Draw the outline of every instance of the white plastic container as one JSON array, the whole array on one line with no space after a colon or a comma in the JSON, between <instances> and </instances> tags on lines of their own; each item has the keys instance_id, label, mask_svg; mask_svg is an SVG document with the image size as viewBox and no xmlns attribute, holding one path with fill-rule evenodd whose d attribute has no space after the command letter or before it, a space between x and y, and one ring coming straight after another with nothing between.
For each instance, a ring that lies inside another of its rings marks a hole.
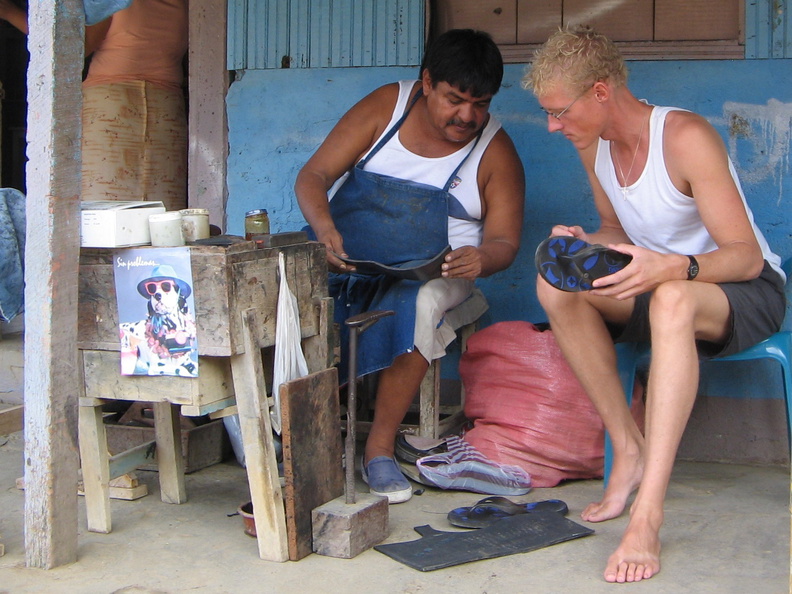
<instances>
[{"instance_id":1,"label":"white plastic container","mask_svg":"<svg viewBox=\"0 0 792 594\"><path fill-rule=\"evenodd\" d=\"M182 216L180 212L176 211L170 211L165 213L149 215L149 226L152 246L161 247L184 246L185 240L182 228Z\"/></svg>"},{"instance_id":2,"label":"white plastic container","mask_svg":"<svg viewBox=\"0 0 792 594\"><path fill-rule=\"evenodd\" d=\"M198 208L192 209L183 209L179 211L182 216L182 227L184 238L186 242L193 242L200 239L204 239L210 237L209 217L209 213L208 209Z\"/></svg>"}]
</instances>

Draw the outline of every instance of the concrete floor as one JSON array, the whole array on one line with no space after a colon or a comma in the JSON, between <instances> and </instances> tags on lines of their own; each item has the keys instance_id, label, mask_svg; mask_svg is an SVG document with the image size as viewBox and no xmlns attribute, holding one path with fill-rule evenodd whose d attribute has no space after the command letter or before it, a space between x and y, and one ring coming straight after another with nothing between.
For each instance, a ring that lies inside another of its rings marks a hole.
<instances>
[{"instance_id":1,"label":"concrete floor","mask_svg":"<svg viewBox=\"0 0 792 594\"><path fill-rule=\"evenodd\" d=\"M259 560L254 540L243 533L242 518L233 514L240 503L249 500L245 472L234 460L216 465L186 476L189 501L181 506L161 503L156 472L138 472L139 478L149 486L149 495L135 502L112 500L113 533L96 534L85 531L84 501L80 498L79 559L75 564L51 570L25 568L23 544L24 492L15 488L15 479L22 475L23 445L21 433L0 437L0 536L7 552L0 560L0 593L166 593L187 592L236 593L256 592L405 593L439 592L468 593L542 593L611 592L625 588L642 593L779 593L789 591L789 474L786 468L679 462L667 498L662 571L649 581L628 585L607 584L600 577L607 557L618 544L627 517L596 525L594 535L523 554L470 563L431 572L419 572L371 549L350 560L311 555L298 562L274 563ZM416 539L413 527L426 524L440 530L452 530L444 515L455 507L474 504L483 495L429 489L407 503L390 507L390 543ZM532 501L553 498L563 499L570 507L570 519L578 521L581 509L602 494L602 480L571 482L552 489L537 489L514 501Z\"/></svg>"}]
</instances>

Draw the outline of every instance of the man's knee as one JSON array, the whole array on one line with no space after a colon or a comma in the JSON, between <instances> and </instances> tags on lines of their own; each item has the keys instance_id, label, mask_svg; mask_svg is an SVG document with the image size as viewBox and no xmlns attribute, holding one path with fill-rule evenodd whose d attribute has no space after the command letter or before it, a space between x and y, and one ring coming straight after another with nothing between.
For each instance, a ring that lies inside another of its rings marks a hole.
<instances>
[{"instance_id":1,"label":"man's knee","mask_svg":"<svg viewBox=\"0 0 792 594\"><path fill-rule=\"evenodd\" d=\"M536 286L537 296L541 305L547 310L548 308L552 306L559 297L562 292L548 284L541 276L537 275L536 280Z\"/></svg>"},{"instance_id":2,"label":"man's knee","mask_svg":"<svg viewBox=\"0 0 792 594\"><path fill-rule=\"evenodd\" d=\"M549 284L538 275L536 284L538 300L544 309L548 314L565 308L575 304L585 299L586 292L566 292L555 288Z\"/></svg>"},{"instance_id":3,"label":"man's knee","mask_svg":"<svg viewBox=\"0 0 792 594\"><path fill-rule=\"evenodd\" d=\"M653 292L649 304L649 317L651 325L661 324L665 327L676 324L691 324L696 308L695 296L691 284L687 281L671 281L659 285Z\"/></svg>"}]
</instances>

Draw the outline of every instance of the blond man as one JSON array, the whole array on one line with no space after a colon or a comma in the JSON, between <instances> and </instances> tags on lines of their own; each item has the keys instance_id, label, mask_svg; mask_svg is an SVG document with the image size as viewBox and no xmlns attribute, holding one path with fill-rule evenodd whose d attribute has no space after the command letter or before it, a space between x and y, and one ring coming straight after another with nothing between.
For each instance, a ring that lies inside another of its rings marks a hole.
<instances>
[{"instance_id":1,"label":"blond man","mask_svg":"<svg viewBox=\"0 0 792 594\"><path fill-rule=\"evenodd\" d=\"M564 133L578 151L591 187L601 226L591 233L576 225L556 224L550 235L575 237L590 243L598 243L632 256L632 261L620 271L595 281L591 291L563 292L539 278L536 290L562 350L603 420L614 447L613 470L602 500L589 505L582 513L583 520L597 522L619 517L636 488L629 524L616 551L608 559L603 577L610 582L632 582L653 577L660 569L660 531L664 517L663 504L678 446L696 397L700 358L735 353L771 335L781 324L785 306L780 258L772 252L755 224L721 137L705 119L685 110L654 106L637 99L626 86L627 72L622 56L611 41L587 28L557 31L540 49L522 83L534 93L547 116L548 131ZM617 371L614 341L652 341L645 436L641 434L629 412Z\"/></svg>"}]
</instances>

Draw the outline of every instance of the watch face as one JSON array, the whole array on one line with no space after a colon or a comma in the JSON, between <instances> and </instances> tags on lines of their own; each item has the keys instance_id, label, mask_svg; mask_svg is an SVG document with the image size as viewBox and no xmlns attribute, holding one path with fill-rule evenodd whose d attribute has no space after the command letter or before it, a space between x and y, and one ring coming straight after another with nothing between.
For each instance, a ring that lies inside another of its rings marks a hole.
<instances>
[{"instance_id":1,"label":"watch face","mask_svg":"<svg viewBox=\"0 0 792 594\"><path fill-rule=\"evenodd\" d=\"M688 280L694 279L697 275L699 271L699 267L697 261L691 256L689 256L690 260L688 271Z\"/></svg>"}]
</instances>

